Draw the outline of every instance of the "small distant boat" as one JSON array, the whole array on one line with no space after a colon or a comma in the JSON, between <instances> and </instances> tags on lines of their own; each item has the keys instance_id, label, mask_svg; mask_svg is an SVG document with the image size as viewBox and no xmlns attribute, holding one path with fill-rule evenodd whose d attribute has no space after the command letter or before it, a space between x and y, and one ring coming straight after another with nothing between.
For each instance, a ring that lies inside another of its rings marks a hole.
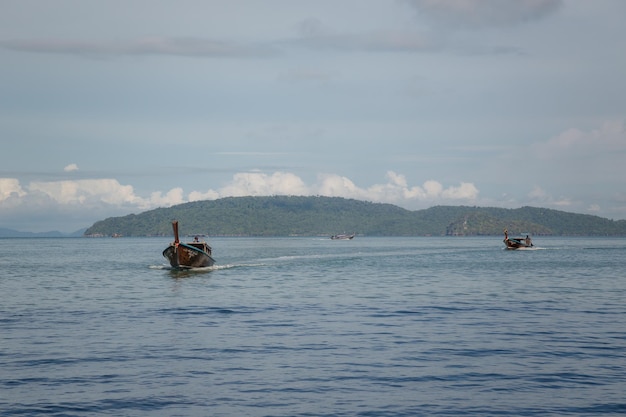
<instances>
[{"instance_id":1,"label":"small distant boat","mask_svg":"<svg viewBox=\"0 0 626 417\"><path fill-rule=\"evenodd\" d=\"M337 235L332 235L330 238L333 240L350 240L354 238L355 236L355 234L350 234L352 235L346 234L335 234Z\"/></svg>"},{"instance_id":2,"label":"small distant boat","mask_svg":"<svg viewBox=\"0 0 626 417\"><path fill-rule=\"evenodd\" d=\"M212 266L215 262L211 255L212 255L211 247L204 241L200 241L196 235L193 242L184 243L179 241L178 226L178 221L172 222L174 236L174 240L162 253L164 257L168 260L173 269L187 269L207 267Z\"/></svg>"},{"instance_id":3,"label":"small distant boat","mask_svg":"<svg viewBox=\"0 0 626 417\"><path fill-rule=\"evenodd\" d=\"M510 250L525 249L534 247L532 240L527 234L526 237L509 237L508 230L504 229L504 236L505 236L503 241L506 245L506 249Z\"/></svg>"}]
</instances>

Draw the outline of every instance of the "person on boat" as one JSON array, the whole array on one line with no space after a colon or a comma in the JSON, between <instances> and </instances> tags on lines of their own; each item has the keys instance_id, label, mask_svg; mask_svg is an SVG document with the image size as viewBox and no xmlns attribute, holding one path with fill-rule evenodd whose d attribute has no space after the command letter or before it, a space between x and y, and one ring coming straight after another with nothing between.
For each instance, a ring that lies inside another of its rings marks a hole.
<instances>
[{"instance_id":1,"label":"person on boat","mask_svg":"<svg viewBox=\"0 0 626 417\"><path fill-rule=\"evenodd\" d=\"M525 242L526 246L535 246L532 243L531 239L528 234L527 236L526 234Z\"/></svg>"},{"instance_id":2,"label":"person on boat","mask_svg":"<svg viewBox=\"0 0 626 417\"><path fill-rule=\"evenodd\" d=\"M194 236L194 242L199 242L199 237L198 236Z\"/></svg>"}]
</instances>

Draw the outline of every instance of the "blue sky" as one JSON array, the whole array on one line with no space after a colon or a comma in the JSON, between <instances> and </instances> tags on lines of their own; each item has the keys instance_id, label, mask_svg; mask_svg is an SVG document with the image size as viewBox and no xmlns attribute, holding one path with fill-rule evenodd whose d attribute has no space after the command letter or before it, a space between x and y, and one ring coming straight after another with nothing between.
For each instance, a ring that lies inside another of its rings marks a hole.
<instances>
[{"instance_id":1,"label":"blue sky","mask_svg":"<svg viewBox=\"0 0 626 417\"><path fill-rule=\"evenodd\" d=\"M248 0L209 1L95 0L1 1L0 30L0 226L26 231L74 231L101 219L192 201L242 195L328 195L395 204L413 210L442 204L508 207L535 206L626 220L626 24L626 2L619 0L347 0L338 1Z\"/></svg>"}]
</instances>

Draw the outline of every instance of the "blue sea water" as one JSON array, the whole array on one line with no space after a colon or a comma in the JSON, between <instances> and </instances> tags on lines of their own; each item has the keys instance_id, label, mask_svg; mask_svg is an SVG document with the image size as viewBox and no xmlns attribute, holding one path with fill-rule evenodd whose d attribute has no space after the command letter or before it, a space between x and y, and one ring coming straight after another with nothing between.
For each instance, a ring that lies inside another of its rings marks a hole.
<instances>
[{"instance_id":1,"label":"blue sea water","mask_svg":"<svg viewBox=\"0 0 626 417\"><path fill-rule=\"evenodd\" d=\"M0 416L555 416L626 415L626 239L535 238L536 251L504 251L501 238L356 238L348 242L319 238L211 238L216 267L194 272L169 271L160 253L170 241L166 238L85 239L0 239Z\"/></svg>"}]
</instances>

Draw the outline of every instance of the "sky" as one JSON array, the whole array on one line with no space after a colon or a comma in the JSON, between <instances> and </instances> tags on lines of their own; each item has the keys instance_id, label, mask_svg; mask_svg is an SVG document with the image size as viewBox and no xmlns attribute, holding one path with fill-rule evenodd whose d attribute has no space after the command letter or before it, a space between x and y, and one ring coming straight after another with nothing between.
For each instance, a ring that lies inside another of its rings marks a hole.
<instances>
[{"instance_id":1,"label":"sky","mask_svg":"<svg viewBox=\"0 0 626 417\"><path fill-rule=\"evenodd\" d=\"M103 219L193 201L235 196L298 195L336 196L397 205L413 211L443 204L513 208L533 206L626 220L626 1L620 0L170 0L0 0L0 227L32 232L51 231L73 232Z\"/></svg>"}]
</instances>

